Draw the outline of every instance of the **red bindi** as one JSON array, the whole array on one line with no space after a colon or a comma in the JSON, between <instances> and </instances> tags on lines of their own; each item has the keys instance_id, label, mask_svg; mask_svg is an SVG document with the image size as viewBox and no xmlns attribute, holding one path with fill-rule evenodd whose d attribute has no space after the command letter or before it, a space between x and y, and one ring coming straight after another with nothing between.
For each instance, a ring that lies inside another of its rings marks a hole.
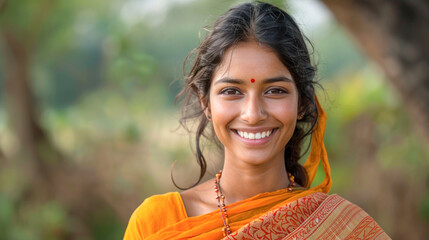
<instances>
[{"instance_id":1,"label":"red bindi","mask_svg":"<svg viewBox=\"0 0 429 240\"><path fill-rule=\"evenodd\" d=\"M254 83L255 81L256 80L252 78L250 81L252 82L250 83Z\"/></svg>"}]
</instances>

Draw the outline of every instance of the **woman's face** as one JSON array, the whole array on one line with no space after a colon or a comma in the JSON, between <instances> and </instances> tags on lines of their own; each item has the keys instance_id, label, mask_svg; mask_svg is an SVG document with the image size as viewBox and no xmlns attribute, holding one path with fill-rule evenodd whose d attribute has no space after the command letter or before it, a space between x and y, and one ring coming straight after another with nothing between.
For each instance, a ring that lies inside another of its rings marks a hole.
<instances>
[{"instance_id":1,"label":"woman's face","mask_svg":"<svg viewBox=\"0 0 429 240\"><path fill-rule=\"evenodd\" d=\"M225 54L222 62L214 73L210 89L210 100L207 113L211 115L213 126L217 136L225 148L225 161L229 159L234 162L255 165L260 165L272 161L284 161L284 148L292 136L296 125L298 108L298 91L289 71L270 48L255 42L241 42L228 49Z\"/></svg>"}]
</instances>

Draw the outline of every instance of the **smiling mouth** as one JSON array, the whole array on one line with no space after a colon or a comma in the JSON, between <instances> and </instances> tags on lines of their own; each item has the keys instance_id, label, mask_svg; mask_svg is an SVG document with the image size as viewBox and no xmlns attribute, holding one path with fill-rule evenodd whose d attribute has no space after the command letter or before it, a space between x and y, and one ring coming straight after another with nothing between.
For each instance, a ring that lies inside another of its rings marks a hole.
<instances>
[{"instance_id":1,"label":"smiling mouth","mask_svg":"<svg viewBox=\"0 0 429 240\"><path fill-rule=\"evenodd\" d=\"M236 130L234 130L239 136L243 138L252 140L257 139L261 139L269 137L277 128L269 130L260 132L248 132Z\"/></svg>"}]
</instances>

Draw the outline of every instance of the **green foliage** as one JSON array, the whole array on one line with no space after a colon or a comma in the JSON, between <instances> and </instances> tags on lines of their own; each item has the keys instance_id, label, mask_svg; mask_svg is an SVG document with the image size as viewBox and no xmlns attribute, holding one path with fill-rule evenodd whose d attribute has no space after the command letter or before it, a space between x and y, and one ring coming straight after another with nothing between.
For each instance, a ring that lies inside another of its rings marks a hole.
<instances>
[{"instance_id":1,"label":"green foliage","mask_svg":"<svg viewBox=\"0 0 429 240\"><path fill-rule=\"evenodd\" d=\"M94 229L92 239L99 240L112 240L119 239L123 238L124 231L123 226L114 215L110 214L110 210L99 209L95 215L91 217L91 229Z\"/></svg>"},{"instance_id":2,"label":"green foliage","mask_svg":"<svg viewBox=\"0 0 429 240\"><path fill-rule=\"evenodd\" d=\"M133 14L126 5L138 1L88 1L10 0L0 16L0 30L8 29L23 41L30 55L30 80L40 105L42 124L57 148L72 162L92 170L101 177L105 185L99 191L114 204L122 207L116 210L127 216L146 197L152 194L175 190L170 180L171 163L177 161L174 174L179 184L195 182L196 175L189 175L189 167L195 167L193 154L190 150L187 134L176 130L178 126L178 111L172 104L183 80L182 63L189 52L196 47L206 33L203 27L209 25L231 5L241 1L192 1L183 3L173 2L158 12ZM372 136L377 140L376 158L382 169L401 168L412 185L427 177L429 153L425 144L413 129L412 122L397 97L380 75L353 45L340 28L332 22L316 30L314 42L319 56L320 77L328 95L327 99L321 98L328 113L328 123L325 140L331 163L334 182L333 192L348 194L354 181L354 167L359 165L359 156L353 156L354 147L351 133L357 120L364 115L376 126ZM20 203L30 183L29 177L22 173L16 164L0 169L0 239L60 239L68 233L76 230L67 209L55 200L25 204ZM127 221L112 213L111 209L99 209L90 219L88 239L121 239ZM0 147L11 162L17 161L16 144L2 109L0 109ZM420 209L423 216L429 216L428 192L427 190ZM212 154L214 147L209 145L206 151L209 159L218 159L220 154ZM323 181L323 173L320 169L314 185ZM282 8L285 1L268 1ZM142 1L146 7L157 1Z\"/></svg>"},{"instance_id":3,"label":"green foliage","mask_svg":"<svg viewBox=\"0 0 429 240\"><path fill-rule=\"evenodd\" d=\"M426 192L422 201L421 204L420 209L421 207L421 212L423 216L426 220L429 220L429 192L427 189Z\"/></svg>"},{"instance_id":4,"label":"green foliage","mask_svg":"<svg viewBox=\"0 0 429 240\"><path fill-rule=\"evenodd\" d=\"M147 78L153 75L156 70L156 62L154 58L146 54L134 54L130 56L122 56L115 59L112 65L109 69L108 76L118 85L125 91L130 91L136 86L143 86L148 83L149 79Z\"/></svg>"},{"instance_id":5,"label":"green foliage","mask_svg":"<svg viewBox=\"0 0 429 240\"><path fill-rule=\"evenodd\" d=\"M7 236L9 230L12 226L13 212L13 204L10 198L2 194L0 194L0 236Z\"/></svg>"},{"instance_id":6,"label":"green foliage","mask_svg":"<svg viewBox=\"0 0 429 240\"><path fill-rule=\"evenodd\" d=\"M40 203L36 205L22 206L15 202L8 196L0 194L0 208L1 212L0 217L0 236L4 239L14 240L39 239L45 239L50 240L63 239L66 233L69 231L70 222L68 222L67 214L64 212L64 208L56 202L50 202ZM19 214L14 213L17 208L21 210Z\"/></svg>"}]
</instances>

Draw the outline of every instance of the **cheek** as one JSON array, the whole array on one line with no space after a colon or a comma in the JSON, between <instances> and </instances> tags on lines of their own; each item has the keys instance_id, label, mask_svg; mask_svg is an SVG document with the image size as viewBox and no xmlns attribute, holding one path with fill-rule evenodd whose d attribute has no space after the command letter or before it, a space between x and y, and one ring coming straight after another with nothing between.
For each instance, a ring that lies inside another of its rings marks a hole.
<instances>
[{"instance_id":1,"label":"cheek","mask_svg":"<svg viewBox=\"0 0 429 240\"><path fill-rule=\"evenodd\" d=\"M216 99L210 103L211 111L213 122L215 128L222 127L234 119L234 117L236 114L237 106L234 106L234 104L217 100Z\"/></svg>"},{"instance_id":2,"label":"cheek","mask_svg":"<svg viewBox=\"0 0 429 240\"><path fill-rule=\"evenodd\" d=\"M235 118L236 114L235 115L234 110L235 108L231 106L231 104L222 103L221 101L217 101L215 100L210 103L212 119L212 124L216 135L220 142L224 145L228 145L229 134L230 134L228 127L231 122Z\"/></svg>"},{"instance_id":3,"label":"cheek","mask_svg":"<svg viewBox=\"0 0 429 240\"><path fill-rule=\"evenodd\" d=\"M279 117L277 118L283 119L289 121L295 119L296 121L297 115L297 110L295 109L290 108L286 108L283 106L284 107L280 107L272 109L273 114L274 114Z\"/></svg>"},{"instance_id":4,"label":"cheek","mask_svg":"<svg viewBox=\"0 0 429 240\"><path fill-rule=\"evenodd\" d=\"M287 121L294 120L296 121L298 113L298 106L296 101L292 101L288 99L284 101L275 102L271 103L268 104L269 108L271 114L276 115L278 119L282 119Z\"/></svg>"}]
</instances>

